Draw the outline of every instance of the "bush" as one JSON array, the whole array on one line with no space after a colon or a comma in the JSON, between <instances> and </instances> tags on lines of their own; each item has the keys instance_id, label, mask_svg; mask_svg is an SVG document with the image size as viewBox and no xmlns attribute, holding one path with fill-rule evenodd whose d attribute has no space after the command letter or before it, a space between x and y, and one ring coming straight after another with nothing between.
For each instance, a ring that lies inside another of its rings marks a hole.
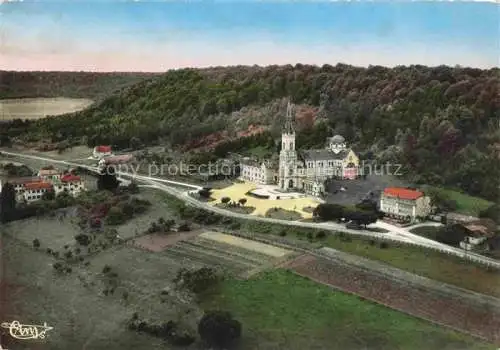
<instances>
[{"instance_id":1,"label":"bush","mask_svg":"<svg viewBox=\"0 0 500 350\"><path fill-rule=\"evenodd\" d=\"M279 236L283 237L287 235L287 231L286 229L282 229L279 233Z\"/></svg>"},{"instance_id":2,"label":"bush","mask_svg":"<svg viewBox=\"0 0 500 350\"><path fill-rule=\"evenodd\" d=\"M40 241L38 239L34 239L33 242L33 246L36 250L37 249L40 247Z\"/></svg>"},{"instance_id":3,"label":"bush","mask_svg":"<svg viewBox=\"0 0 500 350\"><path fill-rule=\"evenodd\" d=\"M326 232L322 230L316 233L316 238L318 239L322 239L326 237Z\"/></svg>"},{"instance_id":4,"label":"bush","mask_svg":"<svg viewBox=\"0 0 500 350\"><path fill-rule=\"evenodd\" d=\"M241 337L242 328L241 323L234 319L229 312L219 311L210 311L205 313L199 322L198 327L198 332L201 338L208 346L216 348L228 348L236 340Z\"/></svg>"},{"instance_id":5,"label":"bush","mask_svg":"<svg viewBox=\"0 0 500 350\"><path fill-rule=\"evenodd\" d=\"M389 248L389 246L388 242L381 242L379 246L381 249L385 249Z\"/></svg>"}]
</instances>

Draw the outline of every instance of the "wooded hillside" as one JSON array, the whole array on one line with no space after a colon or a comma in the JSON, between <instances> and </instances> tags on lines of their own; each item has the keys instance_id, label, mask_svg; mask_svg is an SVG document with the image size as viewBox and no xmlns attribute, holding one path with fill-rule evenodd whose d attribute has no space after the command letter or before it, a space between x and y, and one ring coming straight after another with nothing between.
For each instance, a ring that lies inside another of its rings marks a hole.
<instances>
[{"instance_id":1,"label":"wooded hillside","mask_svg":"<svg viewBox=\"0 0 500 350\"><path fill-rule=\"evenodd\" d=\"M34 72L0 71L0 99L15 98L42 97L64 97L98 99L108 96L116 91L139 82L145 79L150 78L155 75L151 73L104 73L82 72Z\"/></svg>"},{"instance_id":2,"label":"wooded hillside","mask_svg":"<svg viewBox=\"0 0 500 350\"><path fill-rule=\"evenodd\" d=\"M107 98L97 106L70 116L53 117L35 122L29 127L29 140L48 138L55 142L67 139L77 139L90 145L109 143L124 147L140 143L152 143L163 138L176 146L221 131L234 132L249 125L242 119L251 118L254 125L271 126L275 137L279 137L277 126L284 113L283 98L290 97L297 104L316 107L315 125L299 134L299 145L311 147L323 146L326 136L333 132L342 134L365 158L404 164L404 168L414 182L458 187L471 194L497 200L500 172L498 159L500 140L499 122L500 106L498 69L486 70L443 66L432 68L421 66L386 68L378 66L362 68L339 64L335 66L325 65L321 67L301 65L289 66L209 68L201 70L187 69L172 71L150 80L143 81Z\"/></svg>"}]
</instances>

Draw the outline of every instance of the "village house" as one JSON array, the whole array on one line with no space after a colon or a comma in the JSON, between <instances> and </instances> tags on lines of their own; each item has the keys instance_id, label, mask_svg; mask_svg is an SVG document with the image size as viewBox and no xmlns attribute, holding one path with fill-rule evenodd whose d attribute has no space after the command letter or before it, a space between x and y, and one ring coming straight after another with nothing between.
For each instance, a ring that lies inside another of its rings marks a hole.
<instances>
[{"instance_id":1,"label":"village house","mask_svg":"<svg viewBox=\"0 0 500 350\"><path fill-rule=\"evenodd\" d=\"M57 195L63 192L65 192L74 197L78 196L81 192L85 190L84 181L78 176L71 174L60 175L62 176L59 179L53 182L55 193Z\"/></svg>"},{"instance_id":2,"label":"village house","mask_svg":"<svg viewBox=\"0 0 500 350\"><path fill-rule=\"evenodd\" d=\"M53 187L51 183L47 182L40 181L38 182L30 182L24 184L24 191L22 195L24 200L29 203L36 201L41 200L45 193L53 191Z\"/></svg>"},{"instance_id":3,"label":"village house","mask_svg":"<svg viewBox=\"0 0 500 350\"><path fill-rule=\"evenodd\" d=\"M389 187L382 192L380 199L380 211L386 214L387 216L405 220L414 221L418 218L424 218L428 216L431 211L430 198L422 192L405 188Z\"/></svg>"},{"instance_id":4,"label":"village house","mask_svg":"<svg viewBox=\"0 0 500 350\"><path fill-rule=\"evenodd\" d=\"M10 183L14 188L16 196L16 200L19 201L23 201L24 199L24 195L26 183L27 184L39 182L42 182L42 179L39 177L23 177L21 178L16 178L8 179L6 182ZM1 181L0 182L0 192L3 185Z\"/></svg>"},{"instance_id":5,"label":"village house","mask_svg":"<svg viewBox=\"0 0 500 350\"><path fill-rule=\"evenodd\" d=\"M94 147L93 152L93 157L97 159L101 159L105 157L113 155L112 154L112 150L111 146L105 145L102 145Z\"/></svg>"},{"instance_id":6,"label":"village house","mask_svg":"<svg viewBox=\"0 0 500 350\"><path fill-rule=\"evenodd\" d=\"M44 181L57 181L60 177L60 172L52 166L48 166L50 167L41 168L38 173L38 177L42 179Z\"/></svg>"},{"instance_id":7,"label":"village house","mask_svg":"<svg viewBox=\"0 0 500 350\"><path fill-rule=\"evenodd\" d=\"M490 248L486 243L495 236L496 228L497 228L496 224L493 220L489 219L478 219L478 220L462 224L466 231L467 235L464 240L460 243L460 247L466 250L489 250Z\"/></svg>"}]
</instances>

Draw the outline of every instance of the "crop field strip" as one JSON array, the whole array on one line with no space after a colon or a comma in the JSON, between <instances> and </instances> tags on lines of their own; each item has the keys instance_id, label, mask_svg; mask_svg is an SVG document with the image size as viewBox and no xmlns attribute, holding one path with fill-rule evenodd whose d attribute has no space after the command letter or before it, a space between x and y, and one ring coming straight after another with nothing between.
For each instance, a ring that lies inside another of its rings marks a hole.
<instances>
[{"instance_id":1,"label":"crop field strip","mask_svg":"<svg viewBox=\"0 0 500 350\"><path fill-rule=\"evenodd\" d=\"M208 248L204 247L195 247L185 242L178 242L178 243L161 252L168 256L172 256L179 260L192 262L196 264L201 264L208 266L215 267L229 273L236 273L238 274L244 271L252 268L255 264L244 263L239 259L232 257L225 252L214 251L210 252Z\"/></svg>"},{"instance_id":2,"label":"crop field strip","mask_svg":"<svg viewBox=\"0 0 500 350\"><path fill-rule=\"evenodd\" d=\"M414 288L408 284L399 283L384 277L372 275L361 269L308 255L303 255L289 264L287 268L303 276L343 291L406 313L483 339L500 345L500 315L486 308L478 308L474 306L468 305L459 299L443 296L435 293Z\"/></svg>"},{"instance_id":3,"label":"crop field strip","mask_svg":"<svg viewBox=\"0 0 500 350\"><path fill-rule=\"evenodd\" d=\"M255 263L260 264L264 262L276 260L268 255L245 249L237 246L233 246L228 244L222 243L201 237L197 237L194 241L195 243L215 250L219 250L225 252L229 252L233 255L242 257L244 260L248 260Z\"/></svg>"}]
</instances>

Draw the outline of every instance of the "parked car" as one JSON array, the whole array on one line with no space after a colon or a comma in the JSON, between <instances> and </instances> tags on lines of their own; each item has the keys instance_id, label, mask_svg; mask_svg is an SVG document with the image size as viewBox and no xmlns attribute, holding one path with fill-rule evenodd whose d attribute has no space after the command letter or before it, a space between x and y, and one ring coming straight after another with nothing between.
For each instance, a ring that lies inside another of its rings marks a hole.
<instances>
[{"instance_id":1,"label":"parked car","mask_svg":"<svg viewBox=\"0 0 500 350\"><path fill-rule=\"evenodd\" d=\"M359 230L363 229L363 227L357 223L353 222L349 222L346 224L346 228L351 229Z\"/></svg>"}]
</instances>

